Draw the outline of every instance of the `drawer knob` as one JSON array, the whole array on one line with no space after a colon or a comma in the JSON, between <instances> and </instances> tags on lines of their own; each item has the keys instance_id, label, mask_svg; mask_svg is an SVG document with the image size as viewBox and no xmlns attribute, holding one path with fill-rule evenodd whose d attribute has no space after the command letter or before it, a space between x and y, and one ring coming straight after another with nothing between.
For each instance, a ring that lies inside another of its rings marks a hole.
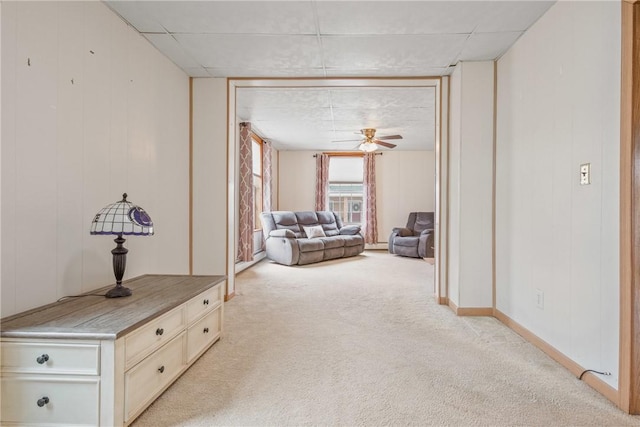
<instances>
[{"instance_id":1,"label":"drawer knob","mask_svg":"<svg viewBox=\"0 0 640 427\"><path fill-rule=\"evenodd\" d=\"M163 335L164 331L164 329L162 328L158 328L156 331L156 335L160 336Z\"/></svg>"},{"instance_id":2,"label":"drawer knob","mask_svg":"<svg viewBox=\"0 0 640 427\"><path fill-rule=\"evenodd\" d=\"M208 333L209 332L209 328L207 327L205 327L203 331L204 333Z\"/></svg>"},{"instance_id":3,"label":"drawer knob","mask_svg":"<svg viewBox=\"0 0 640 427\"><path fill-rule=\"evenodd\" d=\"M208 305L209 304L209 300L207 299L206 298L203 302L204 305Z\"/></svg>"},{"instance_id":4,"label":"drawer knob","mask_svg":"<svg viewBox=\"0 0 640 427\"><path fill-rule=\"evenodd\" d=\"M162 365L159 369L158 367L158 371L161 373L163 373L165 369L164 365L163 367Z\"/></svg>"},{"instance_id":5,"label":"drawer knob","mask_svg":"<svg viewBox=\"0 0 640 427\"><path fill-rule=\"evenodd\" d=\"M43 396L43 397L37 400L37 403L38 407L42 407L47 404L49 403L49 399L47 396Z\"/></svg>"},{"instance_id":6,"label":"drawer knob","mask_svg":"<svg viewBox=\"0 0 640 427\"><path fill-rule=\"evenodd\" d=\"M36 360L38 364L42 364L46 363L49 359L49 355L47 354L43 354L36 359Z\"/></svg>"}]
</instances>

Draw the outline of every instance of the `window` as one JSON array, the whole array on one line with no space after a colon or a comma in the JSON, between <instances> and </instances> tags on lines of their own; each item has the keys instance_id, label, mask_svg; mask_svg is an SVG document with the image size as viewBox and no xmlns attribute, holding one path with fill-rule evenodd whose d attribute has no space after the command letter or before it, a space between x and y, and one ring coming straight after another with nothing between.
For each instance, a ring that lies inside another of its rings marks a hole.
<instances>
[{"instance_id":1,"label":"window","mask_svg":"<svg viewBox=\"0 0 640 427\"><path fill-rule=\"evenodd\" d=\"M329 209L339 214L344 224L349 225L361 225L364 220L363 211L363 160L362 156L332 156L329 167Z\"/></svg>"},{"instance_id":2,"label":"window","mask_svg":"<svg viewBox=\"0 0 640 427\"><path fill-rule=\"evenodd\" d=\"M363 199L363 186L362 182L356 183L345 183L329 182L329 209L339 214L342 219L344 224L348 225L355 224L361 224L363 219L362 217Z\"/></svg>"},{"instance_id":3,"label":"window","mask_svg":"<svg viewBox=\"0 0 640 427\"><path fill-rule=\"evenodd\" d=\"M260 230L261 228L260 214L262 213L263 202L263 176L262 153L262 140L255 135L252 135L252 158L253 164L252 168L253 178L254 212L254 230Z\"/></svg>"}]
</instances>

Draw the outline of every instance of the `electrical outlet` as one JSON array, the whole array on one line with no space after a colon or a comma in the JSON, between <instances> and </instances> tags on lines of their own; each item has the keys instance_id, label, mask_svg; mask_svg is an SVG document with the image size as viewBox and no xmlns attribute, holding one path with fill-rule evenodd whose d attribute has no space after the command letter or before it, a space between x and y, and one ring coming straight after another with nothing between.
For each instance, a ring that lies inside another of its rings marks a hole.
<instances>
[{"instance_id":1,"label":"electrical outlet","mask_svg":"<svg viewBox=\"0 0 640 427\"><path fill-rule=\"evenodd\" d=\"M588 185L591 183L590 172L590 163L580 164L580 185Z\"/></svg>"},{"instance_id":2,"label":"electrical outlet","mask_svg":"<svg viewBox=\"0 0 640 427\"><path fill-rule=\"evenodd\" d=\"M536 307L540 309L544 309L544 293L542 290L538 289L536 289Z\"/></svg>"}]
</instances>

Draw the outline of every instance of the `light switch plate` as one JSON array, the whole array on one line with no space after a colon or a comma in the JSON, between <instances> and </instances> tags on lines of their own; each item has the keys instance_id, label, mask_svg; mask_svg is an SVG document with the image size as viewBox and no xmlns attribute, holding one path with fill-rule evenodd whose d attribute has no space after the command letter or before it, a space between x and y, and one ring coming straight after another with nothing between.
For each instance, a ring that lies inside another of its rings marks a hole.
<instances>
[{"instance_id":1,"label":"light switch plate","mask_svg":"<svg viewBox=\"0 0 640 427\"><path fill-rule=\"evenodd\" d=\"M590 163L580 164L580 185L587 185L591 183L590 170Z\"/></svg>"},{"instance_id":2,"label":"light switch plate","mask_svg":"<svg viewBox=\"0 0 640 427\"><path fill-rule=\"evenodd\" d=\"M542 290L538 289L536 289L536 307L540 309L544 309L544 293Z\"/></svg>"}]
</instances>

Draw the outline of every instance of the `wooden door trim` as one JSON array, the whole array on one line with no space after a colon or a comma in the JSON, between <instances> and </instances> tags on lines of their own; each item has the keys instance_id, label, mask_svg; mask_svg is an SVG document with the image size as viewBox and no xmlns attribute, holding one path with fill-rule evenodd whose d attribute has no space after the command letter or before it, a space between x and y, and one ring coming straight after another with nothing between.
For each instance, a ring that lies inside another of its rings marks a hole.
<instances>
[{"instance_id":1,"label":"wooden door trim","mask_svg":"<svg viewBox=\"0 0 640 427\"><path fill-rule=\"evenodd\" d=\"M620 310L619 399L618 406L627 413L640 414L640 221L640 136L640 3L636 0L625 0L621 2L622 12L621 93L620 197Z\"/></svg>"}]
</instances>

